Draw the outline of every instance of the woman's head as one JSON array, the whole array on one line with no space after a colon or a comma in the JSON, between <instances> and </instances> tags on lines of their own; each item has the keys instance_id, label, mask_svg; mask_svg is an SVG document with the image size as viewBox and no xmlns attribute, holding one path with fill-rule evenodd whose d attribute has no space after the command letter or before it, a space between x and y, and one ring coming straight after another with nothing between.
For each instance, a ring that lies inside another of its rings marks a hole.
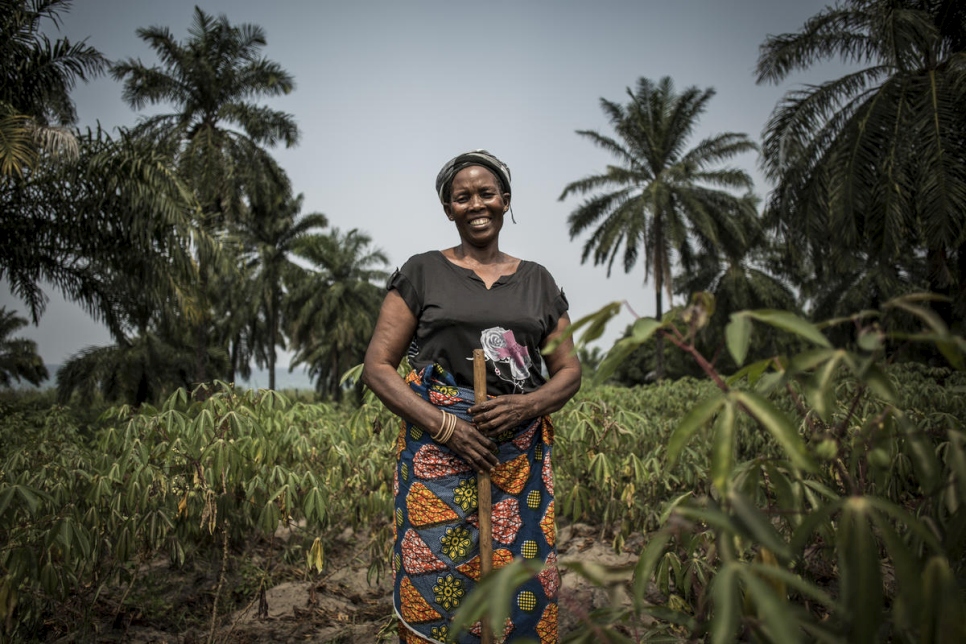
<instances>
[{"instance_id":1,"label":"woman's head","mask_svg":"<svg viewBox=\"0 0 966 644\"><path fill-rule=\"evenodd\" d=\"M506 201L509 205L509 195L511 194L510 173L508 166L486 150L479 149L461 154L448 161L438 173L436 181L436 190L441 202L445 205L451 201L453 179L460 171L470 166L480 166L486 169L494 175L502 192L507 195Z\"/></svg>"}]
</instances>

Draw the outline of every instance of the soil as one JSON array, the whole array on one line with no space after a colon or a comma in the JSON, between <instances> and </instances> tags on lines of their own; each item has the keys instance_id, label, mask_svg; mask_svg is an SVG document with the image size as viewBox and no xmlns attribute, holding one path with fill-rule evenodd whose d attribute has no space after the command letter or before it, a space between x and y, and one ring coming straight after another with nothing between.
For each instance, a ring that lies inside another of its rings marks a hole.
<instances>
[{"instance_id":1,"label":"soil","mask_svg":"<svg viewBox=\"0 0 966 644\"><path fill-rule=\"evenodd\" d=\"M397 641L395 622L392 616L391 581L388 571L370 580L368 563L352 533L341 536L338 552L329 553L324 572L315 580L291 579L281 581L261 594L255 589L245 591L243 575L234 574L231 592L240 608L231 605L218 620L213 636L210 622L213 588L217 581L214 564L203 570L174 572L164 563L154 564L158 570L142 572L141 595L122 598L120 589L105 596L94 641L139 644L199 644L203 642L242 644L269 642L300 643L369 643ZM616 553L597 528L579 524L559 528L558 553L562 568L562 583L559 596L561 637L574 629L590 610L627 602L623 581L628 581L641 548L641 539L630 539L622 552ZM607 589L589 583L584 576L566 568L577 565L588 573L601 572L608 566L610 580L618 579ZM92 639L75 634L53 639L58 642L84 642ZM154 586L145 583L154 578Z\"/></svg>"}]
</instances>

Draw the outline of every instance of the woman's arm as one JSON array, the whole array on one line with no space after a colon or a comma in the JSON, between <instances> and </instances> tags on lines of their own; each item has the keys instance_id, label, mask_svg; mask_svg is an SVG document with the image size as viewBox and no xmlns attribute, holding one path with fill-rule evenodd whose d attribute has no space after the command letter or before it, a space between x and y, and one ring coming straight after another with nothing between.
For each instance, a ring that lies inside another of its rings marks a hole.
<instances>
[{"instance_id":1,"label":"woman's arm","mask_svg":"<svg viewBox=\"0 0 966 644\"><path fill-rule=\"evenodd\" d=\"M426 401L413 391L398 374L397 368L416 330L417 320L399 293L391 289L384 300L365 356L362 377L363 383L370 388L389 410L411 423L435 434L441 429L443 417L439 408ZM489 471L499 463L493 452L496 448L495 443L478 431L472 424L459 419L455 433L446 444L478 471Z\"/></svg>"},{"instance_id":2,"label":"woman's arm","mask_svg":"<svg viewBox=\"0 0 966 644\"><path fill-rule=\"evenodd\" d=\"M487 436L494 437L506 430L514 428L524 421L559 410L579 390L581 383L581 366L575 354L572 336L565 336L565 332L571 320L566 313L560 317L554 331L547 337L545 345L562 337L564 338L552 353L544 357L550 378L543 386L531 393L498 396L478 405L475 405L468 410L473 416L476 427Z\"/></svg>"}]
</instances>

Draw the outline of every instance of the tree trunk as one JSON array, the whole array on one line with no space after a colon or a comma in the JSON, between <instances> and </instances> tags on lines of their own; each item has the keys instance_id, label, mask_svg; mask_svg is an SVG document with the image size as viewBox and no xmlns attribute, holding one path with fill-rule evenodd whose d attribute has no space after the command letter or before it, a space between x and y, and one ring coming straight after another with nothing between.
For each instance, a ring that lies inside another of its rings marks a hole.
<instances>
[{"instance_id":1,"label":"tree trunk","mask_svg":"<svg viewBox=\"0 0 966 644\"><path fill-rule=\"evenodd\" d=\"M339 363L339 351L333 351L333 363L330 378L331 376L331 381L333 400L337 403L341 401L341 388L339 384L339 371L338 367Z\"/></svg>"},{"instance_id":2,"label":"tree trunk","mask_svg":"<svg viewBox=\"0 0 966 644\"><path fill-rule=\"evenodd\" d=\"M235 376L238 370L240 337L240 333L237 333L232 341L229 360L229 365L228 382L233 384L235 381Z\"/></svg>"},{"instance_id":3,"label":"tree trunk","mask_svg":"<svg viewBox=\"0 0 966 644\"><path fill-rule=\"evenodd\" d=\"M270 305L268 325L269 323L269 341L270 345L268 349L269 390L276 390L276 347L278 334L277 329L278 324L277 317L277 309L276 302L273 301Z\"/></svg>"},{"instance_id":4,"label":"tree trunk","mask_svg":"<svg viewBox=\"0 0 966 644\"><path fill-rule=\"evenodd\" d=\"M207 292L208 284L207 265L203 258L199 258L199 292L198 305L200 313L199 320L195 328L195 387L199 386L207 381L206 371L208 347L208 301Z\"/></svg>"},{"instance_id":5,"label":"tree trunk","mask_svg":"<svg viewBox=\"0 0 966 644\"><path fill-rule=\"evenodd\" d=\"M956 278L957 282L953 291L955 319L952 329L954 333L961 334L966 330L964 323L966 319L966 242L960 244L957 250L957 271Z\"/></svg>"},{"instance_id":6,"label":"tree trunk","mask_svg":"<svg viewBox=\"0 0 966 644\"><path fill-rule=\"evenodd\" d=\"M664 253L663 230L659 220L655 222L655 239L654 270L656 295L655 299L656 307L656 318L659 323L663 317L663 294L666 257ZM655 336L656 358L656 380L661 381L665 375L664 344L663 333L659 332ZM659 217L659 213L655 213L655 218Z\"/></svg>"},{"instance_id":7,"label":"tree trunk","mask_svg":"<svg viewBox=\"0 0 966 644\"><path fill-rule=\"evenodd\" d=\"M656 380L660 380L664 378L665 372L664 349L664 338L662 332L658 332L655 337L656 357ZM659 283L656 289L656 319L660 322L663 317L663 299L662 297L663 285ZM659 278L658 282L662 281Z\"/></svg>"}]
</instances>

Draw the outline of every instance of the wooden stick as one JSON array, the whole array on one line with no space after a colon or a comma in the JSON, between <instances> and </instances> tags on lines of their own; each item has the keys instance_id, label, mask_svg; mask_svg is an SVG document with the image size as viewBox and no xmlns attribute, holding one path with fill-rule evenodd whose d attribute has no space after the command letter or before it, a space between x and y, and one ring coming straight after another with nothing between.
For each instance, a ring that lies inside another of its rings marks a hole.
<instances>
[{"instance_id":1,"label":"wooden stick","mask_svg":"<svg viewBox=\"0 0 966 644\"><path fill-rule=\"evenodd\" d=\"M481 579L492 571L492 506L490 473L486 472L480 472L477 477L478 499L479 545L481 564ZM485 355L482 349L475 349L473 353L474 367L474 385L475 403L479 404L486 401L487 397L486 386L486 368ZM493 640L487 617L482 618L482 627L481 640L482 644L492 644Z\"/></svg>"}]
</instances>

